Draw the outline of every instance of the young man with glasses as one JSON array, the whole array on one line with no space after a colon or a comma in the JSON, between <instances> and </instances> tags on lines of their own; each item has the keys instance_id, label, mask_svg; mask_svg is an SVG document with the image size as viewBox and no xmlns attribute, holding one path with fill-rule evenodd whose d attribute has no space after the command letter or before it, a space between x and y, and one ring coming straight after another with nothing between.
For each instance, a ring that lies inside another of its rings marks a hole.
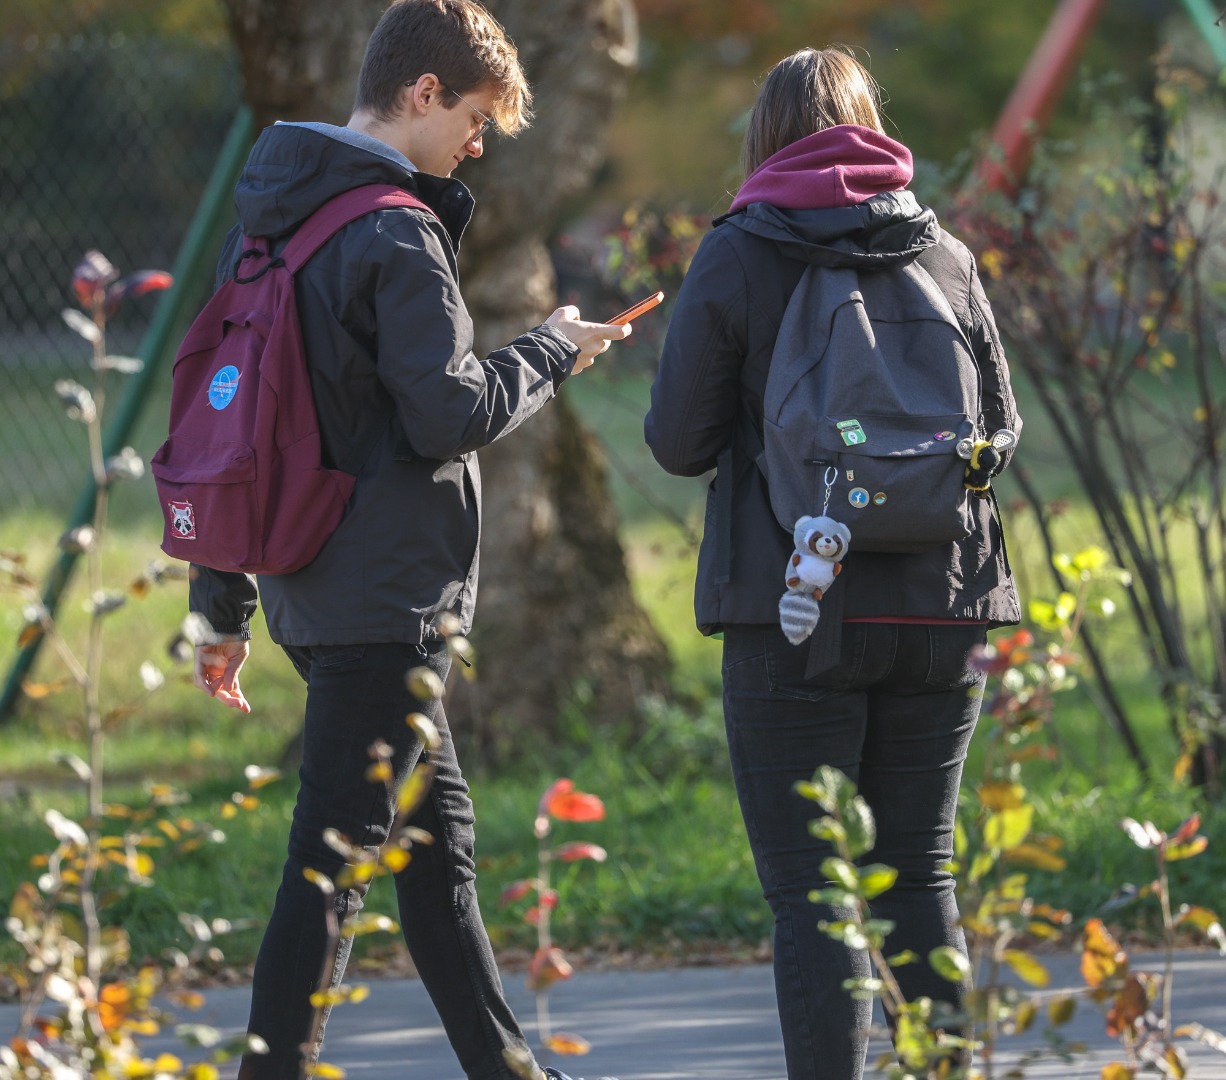
<instances>
[{"instance_id":1,"label":"young man with glasses","mask_svg":"<svg viewBox=\"0 0 1226 1080\"><path fill-rule=\"evenodd\" d=\"M405 672L424 665L445 679L450 658L436 621L445 614L468 632L476 593L480 487L475 451L514 429L555 396L562 382L630 331L624 326L585 322L568 306L484 359L473 353L473 327L458 285L456 249L474 206L468 190L450 175L467 157L479 157L490 126L512 136L528 125L531 95L513 45L495 20L475 0L394 0L369 39L349 124L276 124L261 133L235 190L239 218L219 261L219 276L232 273L243 236L271 238L276 252L317 208L344 191L367 184L394 184L419 197L428 208L387 207L358 218L329 239L296 277L298 305L327 466L348 458L381 425L341 524L309 566L288 575L260 577L259 589L271 638L282 646L308 685L300 785L283 876L255 968L249 1031L267 1042L268 1053L243 1058L240 1080L294 1080L318 1058L323 1030L310 1003L329 949L322 892L303 875L308 868L335 880L345 861L323 838L330 829L372 852L386 840L395 815L396 791L423 753L404 717L425 710L439 731L442 748L430 752L438 772L413 823L434 837L394 879L405 940L468 1078L512 1080L503 1051L528 1049L504 995L476 900L472 806L440 703L425 708L406 689ZM196 649L196 685L229 707L251 711L239 683L257 602L256 582L248 576L193 567L190 608L206 617L221 640ZM388 743L396 784L368 781L371 745ZM338 890L332 903L342 921L361 910L366 884ZM351 939L343 937L332 983L340 983Z\"/></svg>"}]
</instances>

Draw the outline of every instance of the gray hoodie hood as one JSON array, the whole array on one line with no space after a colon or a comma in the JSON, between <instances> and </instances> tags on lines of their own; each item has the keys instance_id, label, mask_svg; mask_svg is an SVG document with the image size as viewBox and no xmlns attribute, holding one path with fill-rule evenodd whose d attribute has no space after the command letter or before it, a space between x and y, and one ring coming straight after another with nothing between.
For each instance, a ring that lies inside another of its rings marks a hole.
<instances>
[{"instance_id":1,"label":"gray hoodie hood","mask_svg":"<svg viewBox=\"0 0 1226 1080\"><path fill-rule=\"evenodd\" d=\"M457 247L472 214L475 202L463 182L419 172L404 155L380 141L347 128L324 124L277 123L265 129L259 137L236 186L235 201L240 226L248 237L281 237L293 231L326 201L350 189L367 184L394 184L416 194L436 212Z\"/></svg>"}]
</instances>

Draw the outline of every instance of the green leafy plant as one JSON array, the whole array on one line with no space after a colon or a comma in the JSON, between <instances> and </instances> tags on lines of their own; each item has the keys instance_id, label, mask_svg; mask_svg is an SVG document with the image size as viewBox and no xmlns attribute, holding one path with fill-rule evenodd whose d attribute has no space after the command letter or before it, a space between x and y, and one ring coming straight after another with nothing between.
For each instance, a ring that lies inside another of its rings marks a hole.
<instances>
[{"instance_id":1,"label":"green leafy plant","mask_svg":"<svg viewBox=\"0 0 1226 1080\"><path fill-rule=\"evenodd\" d=\"M1222 432L1226 395L1222 379L1226 213L1221 170L1205 153L1192 118L1221 110L1220 89L1162 59L1156 67L1154 100L1102 113L1086 138L1063 153L1042 153L1021 199L1005 204L978 196L965 210L959 229L978 254L1012 366L1025 374L1028 393L1097 524L1112 561L1130 572L1123 605L1135 629L1135 646L1159 687L1179 754L1177 770L1220 796L1224 737L1220 690L1226 676L1226 622L1222 570L1226 562L1226 490ZM1087 649L1100 688L1125 728L1130 704L1113 691L1119 669ZM1044 511L1022 463L1015 474L1046 527ZM1130 738L1130 751L1144 771L1151 754Z\"/></svg>"},{"instance_id":2,"label":"green leafy plant","mask_svg":"<svg viewBox=\"0 0 1226 1080\"><path fill-rule=\"evenodd\" d=\"M1079 659L1073 649L1088 614L1109 615L1114 609L1106 590L1129 582L1101 549L1089 548L1052 560L1068 587L1054 600L1037 600L1030 605L1031 621L1051 639L1040 645L1029 628L1000 637L971 658L993 687L980 720L988 727L982 777L965 795L955 837L961 917L970 959L948 948L926 957L883 955L891 924L872 917L872 900L893 886L896 874L889 866L862 863L876 842L872 812L845 775L827 767L797 789L828 811L810 829L837 849L822 867L831 884L810 897L852 912L848 919L820 924L828 935L870 955L876 974L847 984L849 993L880 997L891 1023L895 1052L877 1063L891 1080L934 1078L993 1080L1004 1037L1025 1033L1046 1017L1046 1045L1009 1064L1007 1076L1022 1077L1026 1065L1048 1054L1068 1059L1081 1049L1061 1034L1084 997L1107 1006L1107 1034L1123 1042L1126 1060L1105 1067L1103 1080L1129 1080L1146 1063L1176 1078L1191 1075L1175 1037L1193 1038L1226 1052L1226 1038L1199 1025L1174 1026L1170 992L1177 932L1196 930L1226 952L1226 937L1216 912L1198 905L1172 906L1167 864L1200 854L1208 844L1196 815L1169 836L1151 824L1125 819L1123 826L1138 847L1154 850L1158 875L1145 889L1123 888L1124 902L1156 895L1162 912L1167 963L1163 974L1129 973L1127 956L1098 917L1085 925L1082 970L1087 986L1079 993L1047 991L1051 975L1034 945L1065 940L1072 922L1070 913L1028 896L1028 871L1061 872L1066 864L1059 838L1039 831L1035 805L1025 784L1025 770L1055 759L1048 731L1057 714L1058 695L1074 686ZM973 980L962 1019L939 1015L929 1000L904 1001L892 970L900 963L926 962L950 981ZM950 1037L944 1029L970 1024L974 1038Z\"/></svg>"},{"instance_id":3,"label":"green leafy plant","mask_svg":"<svg viewBox=\"0 0 1226 1080\"><path fill-rule=\"evenodd\" d=\"M956 856L965 869L959 884L959 900L976 982L967 1002L976 1025L979 1066L968 1075L992 1080L1002 1037L1025 1033L1046 1017L1046 1048L1026 1054L1023 1065L1047 1054L1069 1057L1079 1049L1060 1033L1076 1013L1079 997L1112 1002L1107 1034L1124 1039L1131 1064L1119 1067L1134 1071L1142 1051L1152 1060L1157 1045L1170 1075L1186 1075L1175 1068L1183 1055L1169 1042L1172 1029L1169 993L1156 1028L1163 1038L1144 1028L1144 1017L1154 1016L1152 993L1140 1015L1128 1012L1160 982L1141 977L1128 983L1125 959L1100 919L1091 918L1085 926L1082 971L1088 985L1082 995L1049 990L1050 973L1033 946L1064 941L1074 920L1068 911L1035 901L1029 894L1029 871L1060 872L1067 866L1059 837L1039 831L1036 808L1025 782L1027 770L1055 761L1057 752L1049 734L1058 717L1059 695L1075 687L1081 660L1075 650L1087 618L1113 615L1112 588L1127 588L1131 580L1101 548L1088 547L1072 555L1057 553L1051 562L1066 587L1054 600L1038 599L1029 605L1030 622L1049 639L1041 645L1027 628L996 640L974 659L989 676L993 690L983 709L989 730L981 779L966 800L955 843ZM1196 817L1169 840L1150 824L1125 823L1130 835L1178 858L1197 854L1208 841L1194 836L1200 824ZM1160 853L1159 877L1149 889L1161 898L1166 932L1168 989L1174 940L1165 864ZM1186 909L1185 925L1222 937L1214 913L1199 907ZM1103 1071L1104 1078L1121 1080L1134 1074ZM1136 897L1139 890L1125 889L1125 896Z\"/></svg>"},{"instance_id":4,"label":"green leafy plant","mask_svg":"<svg viewBox=\"0 0 1226 1080\"><path fill-rule=\"evenodd\" d=\"M964 981L970 974L965 957L948 946L937 947L926 959L912 954L884 955L885 943L895 924L872 916L871 901L895 885L898 870L880 863L862 864L862 860L875 846L876 828L872 811L851 780L834 767L821 766L812 780L797 785L798 793L824 807L826 815L811 822L810 832L831 844L837 853L824 861L821 868L831 884L810 893L809 900L849 911L849 918L818 923L825 934L854 950L868 953L877 974L847 981L843 987L854 996L880 998L893 1030L895 1054L877 1063L889 1080L906 1080L919 1076L961 1076L954 1064L971 1046L965 1038L947 1032L944 1027L957 1017L942 1014L929 998L906 1001L892 970L901 964L926 962L951 983Z\"/></svg>"},{"instance_id":5,"label":"green leafy plant","mask_svg":"<svg viewBox=\"0 0 1226 1080\"><path fill-rule=\"evenodd\" d=\"M137 1038L155 1033L174 1018L153 999L158 994L189 1008L201 1003L192 981L224 959L216 942L235 925L183 912L178 918L192 945L165 957L163 964L130 968L134 949L124 926L105 917L132 890L152 887L157 859L186 856L225 837L216 826L187 817L182 807L187 798L171 785L151 785L144 805L109 804L104 799L104 749L107 739L166 678L151 660L140 665L140 690L125 704L106 708L100 691L106 621L132 598L144 597L153 585L181 578L182 573L159 562L151 565L125 592L106 587L101 569L111 486L143 476L144 464L130 447L107 460L102 453L102 419L109 376L139 371L140 360L107 354L105 324L122 302L171 285L170 276L157 270L122 277L100 252L90 251L74 269L73 288L80 307L64 311L64 319L91 346L92 389L70 379L58 380L54 389L68 416L85 426L95 495L92 523L66 531L58 546L87 560L89 624L84 658L79 657L60 631L21 553L0 552L0 581L25 604L19 646L44 637L67 670L66 678L24 685L28 697L39 698L73 689L80 693L88 741L87 759L59 750L52 754L84 787L86 813L79 821L54 808L44 815L55 844L49 854L35 860L36 880L22 882L11 899L5 928L22 950L23 961L3 972L20 994L22 1009L18 1033L0 1049L0 1078L160 1076L215 1080L218 1066L250 1045L246 1035L231 1039L203 1025L182 1025L177 1029L185 1044L208 1051L205 1060L189 1063L170 1053L151 1061L142 1056ZM274 771L251 768L247 788L222 808L222 818L258 805L257 789L276 777ZM188 620L171 643L171 655L186 659L202 628Z\"/></svg>"}]
</instances>

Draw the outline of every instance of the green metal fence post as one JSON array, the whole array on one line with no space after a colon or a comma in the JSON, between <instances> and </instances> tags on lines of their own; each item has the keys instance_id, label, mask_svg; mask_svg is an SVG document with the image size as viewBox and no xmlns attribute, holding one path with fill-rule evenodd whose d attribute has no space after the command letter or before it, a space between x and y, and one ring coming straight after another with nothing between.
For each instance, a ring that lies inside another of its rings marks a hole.
<instances>
[{"instance_id":1,"label":"green metal fence post","mask_svg":"<svg viewBox=\"0 0 1226 1080\"><path fill-rule=\"evenodd\" d=\"M1207 0L1184 0L1184 5L1194 23L1205 39L1218 63L1226 69L1226 21L1223 17L1226 13L1216 14L1213 5Z\"/></svg>"},{"instance_id":2,"label":"green metal fence post","mask_svg":"<svg viewBox=\"0 0 1226 1080\"><path fill-rule=\"evenodd\" d=\"M159 371L169 353L170 336L179 322L186 300L195 294L203 275L213 271L207 248L215 236L223 214L230 208L233 189L249 149L254 131L254 118L246 105L238 110L178 254L173 271L175 283L158 304L139 351L145 367L129 381L103 434L103 453L108 457L117 453L126 442ZM21 650L15 659L0 697L0 724L9 718L21 694L21 686L33 663L41 641L41 637ZM53 615L73 570L77 555L64 552L48 576L43 593L43 603ZM97 488L91 476L85 483L69 517L66 530L88 523L93 516Z\"/></svg>"}]
</instances>

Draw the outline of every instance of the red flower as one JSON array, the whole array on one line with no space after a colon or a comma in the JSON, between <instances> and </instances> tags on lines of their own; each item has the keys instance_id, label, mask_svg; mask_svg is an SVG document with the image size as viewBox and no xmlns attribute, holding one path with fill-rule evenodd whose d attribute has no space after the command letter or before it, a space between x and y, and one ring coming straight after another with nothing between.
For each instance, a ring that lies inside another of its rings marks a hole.
<instances>
[{"instance_id":1,"label":"red flower","mask_svg":"<svg viewBox=\"0 0 1226 1080\"><path fill-rule=\"evenodd\" d=\"M553 857L562 862L572 862L587 859L591 859L598 862L604 862L607 858L607 851L598 845L587 842L570 842L560 845L553 853Z\"/></svg>"},{"instance_id":2,"label":"red flower","mask_svg":"<svg viewBox=\"0 0 1226 1080\"><path fill-rule=\"evenodd\" d=\"M90 250L83 255L73 271L72 284L81 308L90 313L103 302L107 288L119 275L116 269L102 253L96 250Z\"/></svg>"},{"instance_id":3,"label":"red flower","mask_svg":"<svg viewBox=\"0 0 1226 1080\"><path fill-rule=\"evenodd\" d=\"M575 790L573 782L564 778L557 781L545 792L538 810L538 816L548 815L560 821L587 822L603 820L605 813L604 805L600 797Z\"/></svg>"},{"instance_id":4,"label":"red flower","mask_svg":"<svg viewBox=\"0 0 1226 1080\"><path fill-rule=\"evenodd\" d=\"M536 888L537 882L528 878L513 883L504 888L500 896L500 904L505 905L514 903L531 893Z\"/></svg>"},{"instance_id":5,"label":"red flower","mask_svg":"<svg viewBox=\"0 0 1226 1080\"><path fill-rule=\"evenodd\" d=\"M107 289L105 296L107 314L112 316L124 299L139 297L153 291L168 289L173 285L173 275L161 270L144 270L125 276Z\"/></svg>"},{"instance_id":6,"label":"red flower","mask_svg":"<svg viewBox=\"0 0 1226 1080\"><path fill-rule=\"evenodd\" d=\"M529 970L528 987L534 991L545 990L555 983L570 978L573 974L573 969L560 948L554 947L543 948L537 950L531 962Z\"/></svg>"}]
</instances>

